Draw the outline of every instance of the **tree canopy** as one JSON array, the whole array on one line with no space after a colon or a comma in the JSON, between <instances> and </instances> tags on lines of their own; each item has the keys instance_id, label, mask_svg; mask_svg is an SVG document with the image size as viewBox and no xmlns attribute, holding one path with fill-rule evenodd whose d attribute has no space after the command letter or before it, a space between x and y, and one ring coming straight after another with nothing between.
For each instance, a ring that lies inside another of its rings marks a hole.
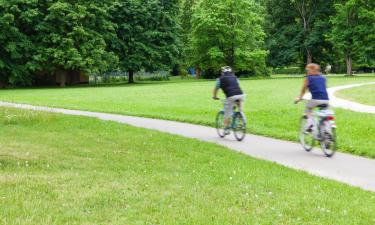
<instances>
[{"instance_id":1,"label":"tree canopy","mask_svg":"<svg viewBox=\"0 0 375 225\"><path fill-rule=\"evenodd\" d=\"M375 10L375 2L370 0L350 0L348 1L343 1L335 4L336 14L331 17L331 20L333 27L330 38L335 48L344 55L347 67L347 74L353 74L353 60L360 65L367 65L365 66L375 65Z\"/></svg>"},{"instance_id":2,"label":"tree canopy","mask_svg":"<svg viewBox=\"0 0 375 225\"><path fill-rule=\"evenodd\" d=\"M267 74L265 60L268 52L263 49L265 34L263 30L263 13L262 8L256 1L250 0L230 0L226 1L218 0L201 0L196 4L192 17L191 50L192 58L192 64L196 66L210 74L215 74L222 65L228 65L232 66L238 71L247 71L256 74Z\"/></svg>"},{"instance_id":3,"label":"tree canopy","mask_svg":"<svg viewBox=\"0 0 375 225\"><path fill-rule=\"evenodd\" d=\"M352 74L353 67L375 69L375 2L370 0L181 0L0 0L0 86L8 85L23 86L36 84L41 80L59 80L62 86L74 74L86 75L114 71L126 71L129 75L129 82L133 82L133 74L140 71L170 70L180 64L181 71L193 66L207 77L216 75L220 67L231 64L238 73L250 75L269 75L269 68L296 66L303 67L306 63L313 62L333 65L336 71L341 71L346 65L348 74Z\"/></svg>"}]
</instances>

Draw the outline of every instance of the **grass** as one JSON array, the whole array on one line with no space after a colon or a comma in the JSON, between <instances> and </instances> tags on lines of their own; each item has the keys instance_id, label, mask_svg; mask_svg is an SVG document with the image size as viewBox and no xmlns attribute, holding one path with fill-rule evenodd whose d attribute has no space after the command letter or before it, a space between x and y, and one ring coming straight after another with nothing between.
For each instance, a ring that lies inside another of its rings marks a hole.
<instances>
[{"instance_id":1,"label":"grass","mask_svg":"<svg viewBox=\"0 0 375 225\"><path fill-rule=\"evenodd\" d=\"M366 85L364 86L348 89L343 90L336 93L337 96L346 99L364 104L375 106L375 85Z\"/></svg>"},{"instance_id":2,"label":"grass","mask_svg":"<svg viewBox=\"0 0 375 225\"><path fill-rule=\"evenodd\" d=\"M375 220L375 194L332 181L310 175L268 162L254 159L216 145L157 132L94 119L11 109L0 108L0 224L202 224L373 224Z\"/></svg>"},{"instance_id":3,"label":"grass","mask_svg":"<svg viewBox=\"0 0 375 225\"><path fill-rule=\"evenodd\" d=\"M211 96L211 91L214 85L214 81L186 82L174 82L158 82L154 84L144 84L104 87L58 88L0 90L0 100L57 107L114 113L182 121L213 126L216 113L222 106L220 101L212 101ZM302 78L280 78L274 79L242 80L241 84L247 95L245 108L249 123L250 132L282 139L297 141L299 121L300 116L303 111L303 105L294 106L293 101L300 89ZM375 131L375 116L371 114L365 114L336 109L338 127L339 149L343 151L375 158L375 139L373 135ZM375 77L349 77L335 76L329 79L329 86L375 81Z\"/></svg>"}]
</instances>

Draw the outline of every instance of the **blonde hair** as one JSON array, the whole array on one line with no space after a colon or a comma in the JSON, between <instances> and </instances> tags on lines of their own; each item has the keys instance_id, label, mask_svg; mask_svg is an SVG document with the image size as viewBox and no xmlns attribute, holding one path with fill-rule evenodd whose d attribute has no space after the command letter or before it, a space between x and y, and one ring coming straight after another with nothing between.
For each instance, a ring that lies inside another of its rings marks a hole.
<instances>
[{"instance_id":1,"label":"blonde hair","mask_svg":"<svg viewBox=\"0 0 375 225\"><path fill-rule=\"evenodd\" d=\"M321 72L321 66L319 64L313 63L311 63L307 65L306 68L308 70L318 71Z\"/></svg>"}]
</instances>

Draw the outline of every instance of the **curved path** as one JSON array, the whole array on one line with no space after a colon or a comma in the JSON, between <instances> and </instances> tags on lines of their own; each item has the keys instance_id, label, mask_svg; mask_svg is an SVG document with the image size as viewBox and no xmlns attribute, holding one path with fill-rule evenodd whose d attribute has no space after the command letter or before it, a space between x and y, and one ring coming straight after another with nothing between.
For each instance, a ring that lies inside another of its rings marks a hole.
<instances>
[{"instance_id":1,"label":"curved path","mask_svg":"<svg viewBox=\"0 0 375 225\"><path fill-rule=\"evenodd\" d=\"M334 107L341 108L353 111L375 114L375 106L371 106L358 103L343 99L339 98L334 95L335 93L336 92L341 90L353 88L362 86L367 85L375 84L375 81L370 83L354 84L329 88L328 90L330 97L330 104Z\"/></svg>"},{"instance_id":2,"label":"curved path","mask_svg":"<svg viewBox=\"0 0 375 225\"><path fill-rule=\"evenodd\" d=\"M302 170L315 175L335 180L375 192L375 160L343 153L338 153L332 158L326 158L319 149L312 153L308 153L302 150L301 146L296 143L269 138L260 136L250 135L242 142L236 142L233 138L221 139L217 137L215 129L210 127L170 121L111 114L54 108L44 107L38 107L30 105L0 102L0 106L50 112L71 115L91 117L103 120L119 122L137 127L145 128L196 139L221 145L233 150L261 159L272 161L291 168Z\"/></svg>"}]
</instances>

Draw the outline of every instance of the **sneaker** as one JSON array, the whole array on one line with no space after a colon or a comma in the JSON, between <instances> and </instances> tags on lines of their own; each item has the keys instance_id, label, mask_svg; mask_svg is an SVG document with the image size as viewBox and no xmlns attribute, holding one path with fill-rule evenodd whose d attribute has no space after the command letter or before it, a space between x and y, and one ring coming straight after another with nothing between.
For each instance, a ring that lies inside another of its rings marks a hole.
<instances>
[{"instance_id":1,"label":"sneaker","mask_svg":"<svg viewBox=\"0 0 375 225\"><path fill-rule=\"evenodd\" d=\"M230 135L230 128L226 128L224 131L225 136L226 135Z\"/></svg>"}]
</instances>

